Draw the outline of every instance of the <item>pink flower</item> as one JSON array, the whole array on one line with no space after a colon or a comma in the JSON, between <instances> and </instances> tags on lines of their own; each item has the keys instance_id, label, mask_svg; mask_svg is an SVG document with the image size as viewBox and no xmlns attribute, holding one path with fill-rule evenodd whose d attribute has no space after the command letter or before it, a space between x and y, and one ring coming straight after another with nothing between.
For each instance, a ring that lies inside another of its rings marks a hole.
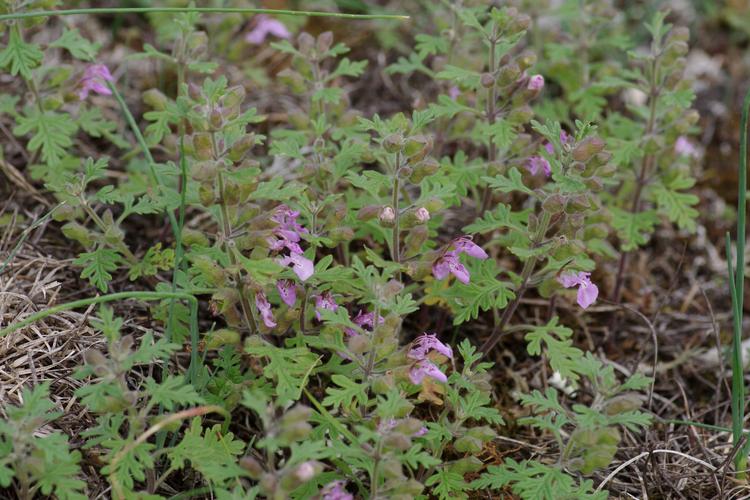
<instances>
[{"instance_id":1,"label":"pink flower","mask_svg":"<svg viewBox=\"0 0 750 500\"><path fill-rule=\"evenodd\" d=\"M378 216L380 221L388 223L395 221L395 212L393 208L389 206L384 206L380 211Z\"/></svg>"},{"instance_id":2,"label":"pink flower","mask_svg":"<svg viewBox=\"0 0 750 500\"><path fill-rule=\"evenodd\" d=\"M676 142L674 147L675 151L678 155L696 158L700 157L700 154L696 147L684 136L679 136Z\"/></svg>"},{"instance_id":3,"label":"pink flower","mask_svg":"<svg viewBox=\"0 0 750 500\"><path fill-rule=\"evenodd\" d=\"M374 322L375 312L364 313L361 309L357 315L352 321L363 329L368 331L372 331L375 327ZM354 336L358 335L358 332L351 328L345 328L345 333L350 336ZM378 315L378 325L382 324L386 321L382 316Z\"/></svg>"},{"instance_id":4,"label":"pink flower","mask_svg":"<svg viewBox=\"0 0 750 500\"><path fill-rule=\"evenodd\" d=\"M451 86L448 91L448 95L451 99L455 101L460 95L461 94L460 90L458 86Z\"/></svg>"},{"instance_id":5,"label":"pink flower","mask_svg":"<svg viewBox=\"0 0 750 500\"><path fill-rule=\"evenodd\" d=\"M461 264L458 257L462 252L472 257L484 260L489 257L486 252L469 238L464 236L456 239L452 243L453 250L447 251L434 262L432 268L433 274L437 280L441 280L452 274L460 281L465 284L470 283L470 274L466 267Z\"/></svg>"},{"instance_id":6,"label":"pink flower","mask_svg":"<svg viewBox=\"0 0 750 500\"><path fill-rule=\"evenodd\" d=\"M409 378L413 384L417 385L421 384L425 377L429 377L444 383L447 382L447 377L438 367L428 360L418 361L415 365L413 365L409 372Z\"/></svg>"},{"instance_id":7,"label":"pink flower","mask_svg":"<svg viewBox=\"0 0 750 500\"><path fill-rule=\"evenodd\" d=\"M528 82L527 89L534 91L540 91L544 86L545 81L542 75L537 74L530 77Z\"/></svg>"},{"instance_id":8,"label":"pink flower","mask_svg":"<svg viewBox=\"0 0 750 500\"><path fill-rule=\"evenodd\" d=\"M301 234L309 232L296 221L300 212L291 210L287 205L279 205L270 219L278 224L273 232L273 236L269 237L269 245L272 250L281 252L288 251L288 255L282 255L278 261L280 265L287 266L291 264L294 271L302 281L306 281L314 272L314 263L303 255L303 250L299 244L301 240Z\"/></svg>"},{"instance_id":9,"label":"pink flower","mask_svg":"<svg viewBox=\"0 0 750 500\"><path fill-rule=\"evenodd\" d=\"M458 254L465 253L470 256L476 258L483 260L488 258L488 254L479 246L472 241L470 237L463 236L458 238L453 241L453 245L455 250Z\"/></svg>"},{"instance_id":10,"label":"pink flower","mask_svg":"<svg viewBox=\"0 0 750 500\"><path fill-rule=\"evenodd\" d=\"M268 35L272 35L278 38L287 39L291 36L284 24L277 20L266 15L261 14L261 15L256 16L257 22L254 28L246 35L245 40L252 44L258 45L264 42Z\"/></svg>"},{"instance_id":11,"label":"pink flower","mask_svg":"<svg viewBox=\"0 0 750 500\"><path fill-rule=\"evenodd\" d=\"M282 300L285 303L290 307L294 306L296 302L296 297L297 285L291 280L278 280L277 283L277 289Z\"/></svg>"},{"instance_id":12,"label":"pink flower","mask_svg":"<svg viewBox=\"0 0 750 500\"><path fill-rule=\"evenodd\" d=\"M313 275L314 271L314 263L303 255L299 253L292 253L279 259L278 258L278 263L283 266L288 266L291 264L292 269L302 281L305 281Z\"/></svg>"},{"instance_id":13,"label":"pink flower","mask_svg":"<svg viewBox=\"0 0 750 500\"><path fill-rule=\"evenodd\" d=\"M419 207L415 212L415 216L418 223L423 224L430 220L430 215L429 211L425 208L423 207Z\"/></svg>"},{"instance_id":14,"label":"pink flower","mask_svg":"<svg viewBox=\"0 0 750 500\"><path fill-rule=\"evenodd\" d=\"M341 480L337 480L327 484L321 491L321 500L353 500L353 495L346 491L345 488L346 483Z\"/></svg>"},{"instance_id":15,"label":"pink flower","mask_svg":"<svg viewBox=\"0 0 750 500\"><path fill-rule=\"evenodd\" d=\"M451 251L452 252L447 252L433 263L432 269L434 277L439 280L445 279L449 274L453 274L458 280L465 284L470 283L470 273L460 262L456 253Z\"/></svg>"},{"instance_id":16,"label":"pink flower","mask_svg":"<svg viewBox=\"0 0 750 500\"><path fill-rule=\"evenodd\" d=\"M595 302L598 296L598 288L590 279L590 273L581 271L577 273L568 273L560 276L556 279L563 287L568 288L578 286L577 298L577 302L581 308L585 309Z\"/></svg>"},{"instance_id":17,"label":"pink flower","mask_svg":"<svg viewBox=\"0 0 750 500\"><path fill-rule=\"evenodd\" d=\"M93 64L88 66L81 81L81 88L78 93L79 99L85 101L91 91L101 95L111 95L112 93L106 82L113 82L114 79L106 66L101 64Z\"/></svg>"},{"instance_id":18,"label":"pink flower","mask_svg":"<svg viewBox=\"0 0 750 500\"><path fill-rule=\"evenodd\" d=\"M533 156L528 159L528 161L526 165L526 169L533 175L535 175L541 171L544 172L545 176L548 177L551 175L551 167L547 159L541 156Z\"/></svg>"},{"instance_id":19,"label":"pink flower","mask_svg":"<svg viewBox=\"0 0 750 500\"><path fill-rule=\"evenodd\" d=\"M271 310L271 306L267 299L266 294L262 291L257 291L255 299L256 305L265 325L269 328L273 328L277 325L275 321Z\"/></svg>"},{"instance_id":20,"label":"pink flower","mask_svg":"<svg viewBox=\"0 0 750 500\"><path fill-rule=\"evenodd\" d=\"M316 303L316 317L319 321L323 319L322 318L320 311L325 310L336 311L339 307L335 300L333 296L330 292L326 291L316 297L315 301Z\"/></svg>"},{"instance_id":21,"label":"pink flower","mask_svg":"<svg viewBox=\"0 0 750 500\"><path fill-rule=\"evenodd\" d=\"M416 360L425 360L431 351L435 351L450 359L453 359L453 355L452 348L438 340L435 334L424 333L413 342L412 346L407 355L410 358Z\"/></svg>"}]
</instances>

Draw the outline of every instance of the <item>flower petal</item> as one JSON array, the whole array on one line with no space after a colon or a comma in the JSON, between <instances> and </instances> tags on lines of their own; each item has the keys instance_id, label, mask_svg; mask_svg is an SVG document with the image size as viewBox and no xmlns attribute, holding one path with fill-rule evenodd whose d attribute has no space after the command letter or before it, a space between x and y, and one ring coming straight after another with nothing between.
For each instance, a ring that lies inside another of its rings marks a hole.
<instances>
[{"instance_id":1,"label":"flower petal","mask_svg":"<svg viewBox=\"0 0 750 500\"><path fill-rule=\"evenodd\" d=\"M297 286L293 281L289 280L279 280L277 283L277 289L282 300L285 303L290 307L294 306L296 302L296 298Z\"/></svg>"}]
</instances>

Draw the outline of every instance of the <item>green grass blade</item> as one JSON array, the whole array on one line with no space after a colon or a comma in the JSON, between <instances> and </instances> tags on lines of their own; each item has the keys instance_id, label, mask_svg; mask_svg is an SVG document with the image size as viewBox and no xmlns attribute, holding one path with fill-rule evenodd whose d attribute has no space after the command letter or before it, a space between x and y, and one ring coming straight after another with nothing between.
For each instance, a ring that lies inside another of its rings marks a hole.
<instances>
[{"instance_id":1,"label":"green grass blade","mask_svg":"<svg viewBox=\"0 0 750 500\"><path fill-rule=\"evenodd\" d=\"M278 9L248 8L199 7L120 7L118 8L88 8L53 10L44 10L6 14L0 15L0 21L42 17L65 16L85 14L119 14L142 13L182 13L189 12L212 13L269 14L283 16L299 16L339 18L357 20L407 20L410 16L400 15L378 14L352 14L332 12L312 11L301 11Z\"/></svg>"}]
</instances>

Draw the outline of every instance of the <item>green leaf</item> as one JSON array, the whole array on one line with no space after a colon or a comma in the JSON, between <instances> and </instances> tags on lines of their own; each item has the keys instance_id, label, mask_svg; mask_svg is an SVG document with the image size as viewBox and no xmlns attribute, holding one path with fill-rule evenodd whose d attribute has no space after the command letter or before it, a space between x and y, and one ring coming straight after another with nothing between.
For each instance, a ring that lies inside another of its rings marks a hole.
<instances>
[{"instance_id":1,"label":"green leaf","mask_svg":"<svg viewBox=\"0 0 750 500\"><path fill-rule=\"evenodd\" d=\"M18 136L32 135L27 145L28 149L34 152L41 150L42 160L53 166L60 162L66 154L66 149L73 145L72 137L77 129L76 121L67 113L59 113L47 110L42 113L37 107L27 106L24 111L17 119L17 123L12 132Z\"/></svg>"},{"instance_id":2,"label":"green leaf","mask_svg":"<svg viewBox=\"0 0 750 500\"><path fill-rule=\"evenodd\" d=\"M505 193L509 193L515 191L519 191L529 195L534 194L532 190L524 185L520 171L515 167L511 167L508 172L508 176L498 175L494 177L482 177L482 180L486 182L490 188Z\"/></svg>"},{"instance_id":3,"label":"green leaf","mask_svg":"<svg viewBox=\"0 0 750 500\"><path fill-rule=\"evenodd\" d=\"M233 433L222 431L221 425L217 424L209 429L203 429L200 418L196 417L192 421L190 426L180 443L169 451L168 456L172 467L178 469L184 469L187 462L191 464L192 468L200 472L204 479L214 485L224 485L229 481L236 481L240 478L246 476L246 472L237 464L238 459L242 454L246 446L242 441L235 439Z\"/></svg>"},{"instance_id":4,"label":"green leaf","mask_svg":"<svg viewBox=\"0 0 750 500\"><path fill-rule=\"evenodd\" d=\"M452 471L446 467L442 467L434 474L427 479L425 483L426 486L433 486L432 493L436 495L441 499L463 499L467 498L465 491L470 490L470 485L466 482L461 474Z\"/></svg>"},{"instance_id":5,"label":"green leaf","mask_svg":"<svg viewBox=\"0 0 750 500\"><path fill-rule=\"evenodd\" d=\"M116 251L103 247L99 247L95 251L81 253L78 258L73 261L73 264L84 267L81 273L82 279L89 279L89 281L103 292L107 292L107 285L112 279L111 272L116 271L122 258Z\"/></svg>"},{"instance_id":6,"label":"green leaf","mask_svg":"<svg viewBox=\"0 0 750 500\"><path fill-rule=\"evenodd\" d=\"M513 212L511 206L500 203L492 212L486 212L482 218L476 220L471 224L463 228L463 231L470 234L485 233L494 231L505 228L521 233L526 234L526 225L527 215L524 213Z\"/></svg>"},{"instance_id":7,"label":"green leaf","mask_svg":"<svg viewBox=\"0 0 750 500\"><path fill-rule=\"evenodd\" d=\"M50 45L50 47L63 48L69 51L73 57L85 61L93 61L95 58L101 45L100 43L93 43L82 36L77 29L72 29L64 28L62 35Z\"/></svg>"},{"instance_id":8,"label":"green leaf","mask_svg":"<svg viewBox=\"0 0 750 500\"><path fill-rule=\"evenodd\" d=\"M693 194L680 192L681 189L689 189L695 184L695 180L688 178L678 177L663 184L658 184L654 185L650 198L658 204L660 211L666 214L669 219L674 222L682 229L692 232L696 230L696 223L699 213L693 206L699 203L699 198Z\"/></svg>"},{"instance_id":9,"label":"green leaf","mask_svg":"<svg viewBox=\"0 0 750 500\"><path fill-rule=\"evenodd\" d=\"M331 377L333 382L342 389L330 387L326 389L327 396L323 401L324 405L337 409L338 407L351 408L355 398L359 405L364 405L367 401L367 387L357 382L346 376L335 374Z\"/></svg>"},{"instance_id":10,"label":"green leaf","mask_svg":"<svg viewBox=\"0 0 750 500\"><path fill-rule=\"evenodd\" d=\"M36 44L32 44L24 42L19 33L19 28L15 27L10 30L8 45L0 54L0 67L6 68L10 67L10 73L14 76L19 74L25 79L32 80L32 69L39 65L43 58L43 53Z\"/></svg>"},{"instance_id":11,"label":"green leaf","mask_svg":"<svg viewBox=\"0 0 750 500\"><path fill-rule=\"evenodd\" d=\"M553 370L559 372L562 377L577 381L580 373L577 367L579 362L583 357L583 351L572 346L572 330L564 326L558 324L558 317L553 317L548 324L534 327L525 337L528 343L527 350L531 355L541 355L543 343L546 347L546 354Z\"/></svg>"},{"instance_id":12,"label":"green leaf","mask_svg":"<svg viewBox=\"0 0 750 500\"><path fill-rule=\"evenodd\" d=\"M151 397L151 403L155 405L162 405L166 410L171 411L177 406L187 406L201 404L205 401L198 395L193 386L186 382L182 375L169 375L162 382L158 383L152 378L148 377L145 382L145 389Z\"/></svg>"},{"instance_id":13,"label":"green leaf","mask_svg":"<svg viewBox=\"0 0 750 500\"><path fill-rule=\"evenodd\" d=\"M659 221L655 211L651 210L638 213L633 213L617 208L612 208L613 219L612 224L619 236L623 241L622 250L627 251L634 250L647 243L655 226Z\"/></svg>"},{"instance_id":14,"label":"green leaf","mask_svg":"<svg viewBox=\"0 0 750 500\"><path fill-rule=\"evenodd\" d=\"M320 358L304 347L288 348L280 348L267 343L260 339L251 337L245 345L245 351L252 355L266 358L263 371L265 377L276 381L276 394L282 402L299 399L301 393L313 368L318 364Z\"/></svg>"}]
</instances>

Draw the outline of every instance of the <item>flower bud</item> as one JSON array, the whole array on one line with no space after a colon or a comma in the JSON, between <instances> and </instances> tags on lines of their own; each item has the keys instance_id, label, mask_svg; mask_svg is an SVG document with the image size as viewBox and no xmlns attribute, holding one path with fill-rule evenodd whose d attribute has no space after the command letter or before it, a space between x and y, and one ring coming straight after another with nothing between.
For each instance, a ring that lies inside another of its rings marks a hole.
<instances>
[{"instance_id":1,"label":"flower bud","mask_svg":"<svg viewBox=\"0 0 750 500\"><path fill-rule=\"evenodd\" d=\"M142 94L143 102L151 108L157 111L165 111L168 101L168 99L162 92L157 89L149 89Z\"/></svg>"},{"instance_id":2,"label":"flower bud","mask_svg":"<svg viewBox=\"0 0 750 500\"><path fill-rule=\"evenodd\" d=\"M537 61L537 57L535 53L531 52L526 52L520 56L517 60L521 69L526 70L531 67L535 65Z\"/></svg>"},{"instance_id":3,"label":"flower bud","mask_svg":"<svg viewBox=\"0 0 750 500\"><path fill-rule=\"evenodd\" d=\"M93 234L84 226L76 222L69 222L63 225L61 229L66 238L73 240L85 247L90 247L94 241Z\"/></svg>"},{"instance_id":4,"label":"flower bud","mask_svg":"<svg viewBox=\"0 0 750 500\"><path fill-rule=\"evenodd\" d=\"M445 204L443 200L437 197L433 197L424 202L424 207L431 213L435 213L439 211L444 208Z\"/></svg>"},{"instance_id":5,"label":"flower bud","mask_svg":"<svg viewBox=\"0 0 750 500\"><path fill-rule=\"evenodd\" d=\"M244 87L240 85L236 85L227 89L227 91L222 100L223 107L232 108L241 104L244 100L246 95L246 91Z\"/></svg>"},{"instance_id":6,"label":"flower bud","mask_svg":"<svg viewBox=\"0 0 750 500\"><path fill-rule=\"evenodd\" d=\"M412 174L410 180L412 183L417 184L421 182L425 178L435 174L440 169L440 164L433 157L428 157L414 165Z\"/></svg>"},{"instance_id":7,"label":"flower bud","mask_svg":"<svg viewBox=\"0 0 750 500\"><path fill-rule=\"evenodd\" d=\"M455 450L461 453L468 453L477 454L481 452L483 448L483 441L475 437L468 435L466 435L454 441L454 446Z\"/></svg>"},{"instance_id":8,"label":"flower bud","mask_svg":"<svg viewBox=\"0 0 750 500\"><path fill-rule=\"evenodd\" d=\"M535 74L530 77L527 85L527 89L535 92L539 92L544 86L545 81L543 75Z\"/></svg>"},{"instance_id":9,"label":"flower bud","mask_svg":"<svg viewBox=\"0 0 750 500\"><path fill-rule=\"evenodd\" d=\"M542 209L546 212L552 214L557 214L563 211L565 204L565 199L562 195L558 194L552 194L546 198L542 205Z\"/></svg>"},{"instance_id":10,"label":"flower bud","mask_svg":"<svg viewBox=\"0 0 750 500\"><path fill-rule=\"evenodd\" d=\"M306 32L299 33L297 40L298 50L305 56L309 57L311 54L315 45L315 40L312 35Z\"/></svg>"},{"instance_id":11,"label":"flower bud","mask_svg":"<svg viewBox=\"0 0 750 500\"><path fill-rule=\"evenodd\" d=\"M485 88L489 88L493 86L495 83L495 77L490 73L485 72L481 74L480 78L480 82L481 86Z\"/></svg>"},{"instance_id":12,"label":"flower bud","mask_svg":"<svg viewBox=\"0 0 750 500\"><path fill-rule=\"evenodd\" d=\"M213 184L207 183L202 183L199 188L199 197L200 201L203 206L208 207L214 205L216 199Z\"/></svg>"},{"instance_id":13,"label":"flower bud","mask_svg":"<svg viewBox=\"0 0 750 500\"><path fill-rule=\"evenodd\" d=\"M197 181L203 183L212 183L216 177L218 173L220 165L219 163L211 160L212 161L203 161L196 163L192 166L191 173L192 178Z\"/></svg>"},{"instance_id":14,"label":"flower bud","mask_svg":"<svg viewBox=\"0 0 750 500\"><path fill-rule=\"evenodd\" d=\"M245 135L233 144L229 152L228 157L231 161L236 162L241 161L245 155L256 143L256 137L254 133L250 133Z\"/></svg>"},{"instance_id":15,"label":"flower bud","mask_svg":"<svg viewBox=\"0 0 750 500\"><path fill-rule=\"evenodd\" d=\"M383 475L383 477L389 480L396 480L398 483L405 479L403 474L403 470L401 462L395 458L391 458L380 461L380 470Z\"/></svg>"},{"instance_id":16,"label":"flower bud","mask_svg":"<svg viewBox=\"0 0 750 500\"><path fill-rule=\"evenodd\" d=\"M433 141L431 137L420 135L412 136L407 139L404 149L404 153L410 163L416 163L422 161L432 149L433 145Z\"/></svg>"},{"instance_id":17,"label":"flower bud","mask_svg":"<svg viewBox=\"0 0 750 500\"><path fill-rule=\"evenodd\" d=\"M330 31L326 31L318 36L316 46L317 51L320 55L326 52L331 48L333 41L333 33Z\"/></svg>"},{"instance_id":18,"label":"flower bud","mask_svg":"<svg viewBox=\"0 0 750 500\"><path fill-rule=\"evenodd\" d=\"M355 235L354 231L351 227L347 226L340 226L332 228L329 232L329 236L333 241L336 245L342 242L347 242L353 240Z\"/></svg>"},{"instance_id":19,"label":"flower bud","mask_svg":"<svg viewBox=\"0 0 750 500\"><path fill-rule=\"evenodd\" d=\"M349 337L347 341L347 346L352 353L359 354L363 354L369 350L370 345L369 339L364 335L355 335Z\"/></svg>"},{"instance_id":20,"label":"flower bud","mask_svg":"<svg viewBox=\"0 0 750 500\"><path fill-rule=\"evenodd\" d=\"M419 225L410 230L407 234L404 245L404 251L407 258L414 256L421 252L422 246L429 236L429 231L426 225Z\"/></svg>"},{"instance_id":21,"label":"flower bud","mask_svg":"<svg viewBox=\"0 0 750 500\"><path fill-rule=\"evenodd\" d=\"M384 138L383 142L383 146L386 151L390 153L395 153L400 151L404 145L404 137L400 134L391 134Z\"/></svg>"},{"instance_id":22,"label":"flower bud","mask_svg":"<svg viewBox=\"0 0 750 500\"><path fill-rule=\"evenodd\" d=\"M239 462L240 467L247 471L251 479L258 480L260 479L264 472L262 465L253 457L249 456L244 456Z\"/></svg>"},{"instance_id":23,"label":"flower bud","mask_svg":"<svg viewBox=\"0 0 750 500\"><path fill-rule=\"evenodd\" d=\"M311 425L307 422L294 422L296 423L283 424L279 435L279 439L286 444L289 445L293 443L301 441L307 438L312 430Z\"/></svg>"},{"instance_id":24,"label":"flower bud","mask_svg":"<svg viewBox=\"0 0 750 500\"><path fill-rule=\"evenodd\" d=\"M202 92L201 87L191 81L188 85L188 94L191 99L195 101L202 101Z\"/></svg>"},{"instance_id":25,"label":"flower bud","mask_svg":"<svg viewBox=\"0 0 750 500\"><path fill-rule=\"evenodd\" d=\"M379 220L382 224L387 226L393 224L395 220L396 216L395 212L393 208L389 206L385 206L381 208L381 209L378 215Z\"/></svg>"},{"instance_id":26,"label":"flower bud","mask_svg":"<svg viewBox=\"0 0 750 500\"><path fill-rule=\"evenodd\" d=\"M584 139L576 145L572 152L573 158L577 161L586 162L590 160L592 156L602 151L605 146L604 140L596 136L592 136Z\"/></svg>"},{"instance_id":27,"label":"flower bud","mask_svg":"<svg viewBox=\"0 0 750 500\"><path fill-rule=\"evenodd\" d=\"M394 432L389 434L383 439L383 443L384 447L400 451L405 451L411 447L411 439L407 436L398 432Z\"/></svg>"},{"instance_id":28,"label":"flower bud","mask_svg":"<svg viewBox=\"0 0 750 500\"><path fill-rule=\"evenodd\" d=\"M386 371L386 374L372 377L371 387L374 393L379 394L386 394L395 386L395 382L392 373Z\"/></svg>"},{"instance_id":29,"label":"flower bud","mask_svg":"<svg viewBox=\"0 0 750 500\"><path fill-rule=\"evenodd\" d=\"M206 52L208 43L208 35L203 31L195 31L188 36L186 46L189 52L189 56L193 59L197 59Z\"/></svg>"},{"instance_id":30,"label":"flower bud","mask_svg":"<svg viewBox=\"0 0 750 500\"><path fill-rule=\"evenodd\" d=\"M495 438L497 434L491 427L487 426L479 426L475 427L472 427L466 434L481 440L483 442L487 442Z\"/></svg>"},{"instance_id":31,"label":"flower bud","mask_svg":"<svg viewBox=\"0 0 750 500\"><path fill-rule=\"evenodd\" d=\"M687 42L690 36L690 32L688 28L680 26L682 27L676 27L671 30L669 37L669 41L678 41Z\"/></svg>"},{"instance_id":32,"label":"flower bud","mask_svg":"<svg viewBox=\"0 0 750 500\"><path fill-rule=\"evenodd\" d=\"M497 80L500 86L505 86L512 83L517 81L521 75L521 70L519 66L516 62L513 62L500 68L498 75Z\"/></svg>"},{"instance_id":33,"label":"flower bud","mask_svg":"<svg viewBox=\"0 0 750 500\"><path fill-rule=\"evenodd\" d=\"M208 333L205 342L206 349L211 350L220 349L227 345L236 346L241 346L241 335L235 330L227 328L222 328Z\"/></svg>"},{"instance_id":34,"label":"flower bud","mask_svg":"<svg viewBox=\"0 0 750 500\"><path fill-rule=\"evenodd\" d=\"M607 415L614 416L622 413L639 409L642 406L643 402L640 396L635 393L626 393L615 397L606 402L604 409L604 411Z\"/></svg>"},{"instance_id":35,"label":"flower bud","mask_svg":"<svg viewBox=\"0 0 750 500\"><path fill-rule=\"evenodd\" d=\"M116 224L110 224L106 229L104 233L104 239L107 243L112 245L116 245L120 243L124 240L125 235L123 230L119 228Z\"/></svg>"},{"instance_id":36,"label":"flower bud","mask_svg":"<svg viewBox=\"0 0 750 500\"><path fill-rule=\"evenodd\" d=\"M512 124L524 124L528 122L533 118L534 114L532 108L528 105L521 106L517 106L512 109L508 115L507 120Z\"/></svg>"},{"instance_id":37,"label":"flower bud","mask_svg":"<svg viewBox=\"0 0 750 500\"><path fill-rule=\"evenodd\" d=\"M369 205L364 207L363 207L358 211L357 215L357 219L362 221L366 221L374 219L376 217L378 217L382 209L382 207L378 205Z\"/></svg>"},{"instance_id":38,"label":"flower bud","mask_svg":"<svg viewBox=\"0 0 750 500\"><path fill-rule=\"evenodd\" d=\"M208 160L213 158L213 149L211 135L205 132L200 132L193 135L193 145L195 152L195 156L200 160Z\"/></svg>"}]
</instances>

